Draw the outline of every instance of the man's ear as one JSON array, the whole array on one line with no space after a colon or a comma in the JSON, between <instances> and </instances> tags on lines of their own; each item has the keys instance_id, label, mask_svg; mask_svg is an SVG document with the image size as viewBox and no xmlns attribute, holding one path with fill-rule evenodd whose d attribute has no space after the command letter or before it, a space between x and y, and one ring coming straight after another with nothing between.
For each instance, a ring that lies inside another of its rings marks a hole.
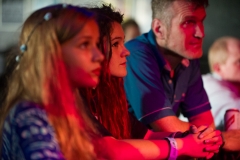
<instances>
[{"instance_id":1,"label":"man's ear","mask_svg":"<svg viewBox=\"0 0 240 160\"><path fill-rule=\"evenodd\" d=\"M166 39L166 35L167 33L166 34L166 30L167 32L166 27L161 20L155 18L152 22L152 29L154 33L157 38L162 40Z\"/></svg>"}]
</instances>

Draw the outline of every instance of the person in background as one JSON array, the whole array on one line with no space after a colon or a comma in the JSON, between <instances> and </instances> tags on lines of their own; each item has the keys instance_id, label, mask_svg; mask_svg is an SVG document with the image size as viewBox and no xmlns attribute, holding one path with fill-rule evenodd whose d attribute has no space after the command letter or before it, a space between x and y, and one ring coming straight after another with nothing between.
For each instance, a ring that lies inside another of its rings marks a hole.
<instances>
[{"instance_id":1,"label":"person in background","mask_svg":"<svg viewBox=\"0 0 240 160\"><path fill-rule=\"evenodd\" d=\"M19 44L20 44L19 53L16 57L16 66L13 70L8 82L8 91L4 104L1 108L0 116L1 140L1 156L3 160L13 159L47 159L64 160L62 159L75 160L77 156L79 159L90 160L102 158L97 153L95 147L97 143L98 135L90 119L85 112L81 98L78 92L78 88L83 86L94 87L98 84L101 67L101 63L104 57L97 47L99 40L99 30L93 14L85 9L65 4L59 4L40 9L31 14L24 23L20 36Z\"/></svg>"},{"instance_id":2,"label":"person in background","mask_svg":"<svg viewBox=\"0 0 240 160\"><path fill-rule=\"evenodd\" d=\"M240 39L234 37L224 36L226 37L221 37L214 41L212 45L209 50L208 57L209 64L211 72L207 74L202 76L205 89L207 93L212 107L211 111L213 115L216 127L221 130L224 131L224 115L227 109L236 109L240 110ZM240 130L222 132L225 140L225 144L223 148L227 150L234 151L240 151Z\"/></svg>"},{"instance_id":3,"label":"person in background","mask_svg":"<svg viewBox=\"0 0 240 160\"><path fill-rule=\"evenodd\" d=\"M91 113L95 116L97 120L95 124L96 128L101 128L102 137L111 136L119 140L120 143L124 141L136 146L141 154L145 155L141 151L145 150L145 152L154 155L154 150L146 150L143 148L148 147L148 141L144 140L134 140L135 138L142 139L151 139L157 141L156 139L160 139L165 136L159 137L160 132L155 134L147 132L146 127L143 127L141 123L128 113L127 102L123 86L123 77L127 75L126 66L126 57L130 54L124 45L124 33L121 26L123 15L116 11L109 5L103 5L103 6L90 9L97 13L97 21L100 28L100 42L99 47L106 57L103 62L103 69L98 86L94 88L80 89L82 95L86 101L87 105L90 109ZM118 151L123 149L123 155L122 159L137 159L131 151L124 152L123 148L119 146L114 146L111 148L116 148ZM161 149L166 147L161 139ZM194 140L187 146L194 146L195 144ZM183 133L178 133L178 138L182 137ZM207 136L213 137L214 136L213 132ZM212 138L218 141L219 137ZM102 130L101 124L106 129ZM158 155L163 158L164 154ZM164 134L166 136L170 136L170 134ZM198 155L190 155L194 157ZM197 130L202 130L201 127ZM209 156L211 157L212 152ZM208 128L207 130L212 128Z\"/></svg>"},{"instance_id":4,"label":"person in background","mask_svg":"<svg viewBox=\"0 0 240 160\"><path fill-rule=\"evenodd\" d=\"M208 4L208 0L158 0L152 0L152 21L151 30L133 40L126 43L126 47L132 55L127 58L127 69L128 73L124 81L124 85L129 105L129 111L135 115L139 121L155 131L164 131L171 132L184 131L188 130L191 123L197 126L206 125L215 128L213 118L211 112L211 107L206 93L203 87L199 64L199 59L202 55L202 43L204 36L204 29L203 22L206 16L205 8ZM184 115L189 119L189 122L184 122L178 119L177 113L180 109Z\"/></svg>"},{"instance_id":5,"label":"person in background","mask_svg":"<svg viewBox=\"0 0 240 160\"><path fill-rule=\"evenodd\" d=\"M141 34L141 32L139 26L135 20L131 18L132 19L128 19L122 23L122 25L125 35L125 42L126 42L135 38Z\"/></svg>"}]
</instances>

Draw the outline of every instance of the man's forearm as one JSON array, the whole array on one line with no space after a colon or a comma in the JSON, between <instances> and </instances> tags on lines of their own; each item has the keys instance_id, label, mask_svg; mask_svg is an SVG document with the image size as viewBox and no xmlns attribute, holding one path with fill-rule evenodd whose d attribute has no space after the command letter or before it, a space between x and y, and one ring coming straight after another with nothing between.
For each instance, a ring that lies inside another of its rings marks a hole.
<instances>
[{"instance_id":1,"label":"man's forearm","mask_svg":"<svg viewBox=\"0 0 240 160\"><path fill-rule=\"evenodd\" d=\"M159 120L158 120L151 124L152 129L156 132L156 131L173 132L177 132L179 131L184 132L189 129L190 125L188 122L184 122L180 120L175 116L171 116L163 118Z\"/></svg>"},{"instance_id":2,"label":"man's forearm","mask_svg":"<svg viewBox=\"0 0 240 160\"><path fill-rule=\"evenodd\" d=\"M194 125L198 127L203 125L211 127L215 129L216 128L214 122L205 121L199 118L200 119L196 119L189 122L191 125Z\"/></svg>"},{"instance_id":3,"label":"man's forearm","mask_svg":"<svg viewBox=\"0 0 240 160\"><path fill-rule=\"evenodd\" d=\"M193 125L197 126L198 127L204 125L211 127L215 129L215 126L213 117L211 111L208 111L204 112L195 116L194 116L190 118L189 117L189 122Z\"/></svg>"}]
</instances>

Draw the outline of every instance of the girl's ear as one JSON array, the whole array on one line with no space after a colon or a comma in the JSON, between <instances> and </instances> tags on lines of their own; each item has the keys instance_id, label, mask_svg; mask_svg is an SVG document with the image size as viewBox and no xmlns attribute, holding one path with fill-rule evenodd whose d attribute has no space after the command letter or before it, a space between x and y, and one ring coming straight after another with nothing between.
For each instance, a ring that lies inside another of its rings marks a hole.
<instances>
[{"instance_id":1,"label":"girl's ear","mask_svg":"<svg viewBox=\"0 0 240 160\"><path fill-rule=\"evenodd\" d=\"M161 20L155 18L152 22L152 29L157 39L161 40L165 40L166 39L167 31L166 27Z\"/></svg>"}]
</instances>

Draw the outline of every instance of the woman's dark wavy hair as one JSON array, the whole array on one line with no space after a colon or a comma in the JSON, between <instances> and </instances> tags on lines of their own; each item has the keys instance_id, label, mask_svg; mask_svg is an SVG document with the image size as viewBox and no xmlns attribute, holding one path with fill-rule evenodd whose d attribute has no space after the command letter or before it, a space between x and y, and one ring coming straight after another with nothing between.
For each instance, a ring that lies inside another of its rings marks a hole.
<instances>
[{"instance_id":1,"label":"woman's dark wavy hair","mask_svg":"<svg viewBox=\"0 0 240 160\"><path fill-rule=\"evenodd\" d=\"M95 89L91 89L81 90L82 95L85 99L87 104L89 105L91 110L94 115L98 117L98 119L103 126L116 138L121 139L130 138L130 127L128 110L126 97L123 85L123 78L116 77L111 75L109 69L109 63L112 55L111 42L111 35L114 29L113 26L113 22L117 22L117 23L121 24L123 20L123 16L120 12L116 11L112 8L111 4L107 5L104 4L100 7L94 7L89 9L95 12L97 16L97 22L99 26L100 32L100 41L99 46L101 50L105 57L103 64L103 70L101 75L99 85Z\"/></svg>"}]
</instances>

